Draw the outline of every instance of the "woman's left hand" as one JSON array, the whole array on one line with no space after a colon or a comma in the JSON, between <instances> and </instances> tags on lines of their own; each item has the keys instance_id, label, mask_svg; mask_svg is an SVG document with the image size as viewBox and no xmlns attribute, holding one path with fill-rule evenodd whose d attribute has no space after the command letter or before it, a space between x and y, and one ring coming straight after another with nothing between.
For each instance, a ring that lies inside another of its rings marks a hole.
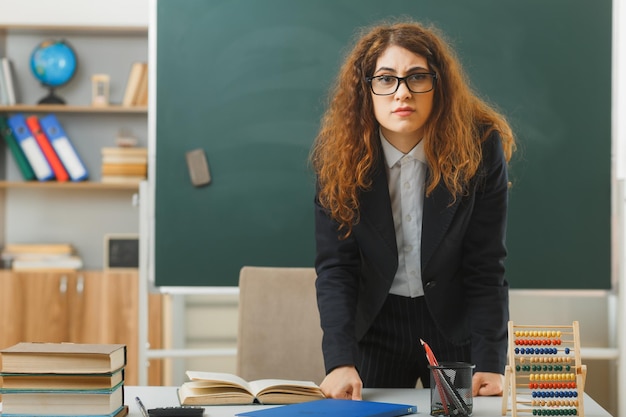
<instances>
[{"instance_id":1,"label":"woman's left hand","mask_svg":"<svg viewBox=\"0 0 626 417\"><path fill-rule=\"evenodd\" d=\"M496 373L480 372L476 372L473 376L472 380L473 396L501 396L503 391L503 375Z\"/></svg>"}]
</instances>

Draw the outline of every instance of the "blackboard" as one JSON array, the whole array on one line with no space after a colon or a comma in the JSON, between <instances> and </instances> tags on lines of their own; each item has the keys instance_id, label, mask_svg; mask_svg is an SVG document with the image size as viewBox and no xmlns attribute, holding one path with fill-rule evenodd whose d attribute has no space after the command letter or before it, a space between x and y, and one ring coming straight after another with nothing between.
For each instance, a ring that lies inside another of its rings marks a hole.
<instances>
[{"instance_id":1,"label":"blackboard","mask_svg":"<svg viewBox=\"0 0 626 417\"><path fill-rule=\"evenodd\" d=\"M240 267L244 265L273 266L312 266L314 261L313 213L313 176L307 159L326 101L326 94L356 29L384 19L408 16L440 27L456 50L475 90L508 117L519 139L519 150L512 161L507 273L512 288L610 288L611 0L483 0L461 1L420 0L156 0L156 177L150 180L154 185L154 273L157 286L236 286ZM198 147L206 152L212 180L209 186L194 187L190 180L184 154Z\"/></svg>"}]
</instances>

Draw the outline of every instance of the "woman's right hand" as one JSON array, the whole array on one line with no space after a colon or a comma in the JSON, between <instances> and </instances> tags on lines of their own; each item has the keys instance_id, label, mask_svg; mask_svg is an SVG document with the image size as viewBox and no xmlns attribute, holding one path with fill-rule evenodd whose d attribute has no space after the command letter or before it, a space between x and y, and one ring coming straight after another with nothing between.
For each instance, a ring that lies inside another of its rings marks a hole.
<instances>
[{"instance_id":1,"label":"woman's right hand","mask_svg":"<svg viewBox=\"0 0 626 417\"><path fill-rule=\"evenodd\" d=\"M325 377L320 386L324 395L328 398L360 400L362 399L362 382L358 373L354 366L341 366L333 370Z\"/></svg>"}]
</instances>

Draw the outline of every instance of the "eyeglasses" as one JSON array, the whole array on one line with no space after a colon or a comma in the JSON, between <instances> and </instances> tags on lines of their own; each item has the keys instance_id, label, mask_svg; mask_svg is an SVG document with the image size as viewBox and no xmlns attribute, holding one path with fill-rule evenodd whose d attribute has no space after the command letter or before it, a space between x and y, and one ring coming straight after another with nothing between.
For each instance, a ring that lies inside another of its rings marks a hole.
<instances>
[{"instance_id":1,"label":"eyeglasses","mask_svg":"<svg viewBox=\"0 0 626 417\"><path fill-rule=\"evenodd\" d=\"M413 93L425 93L431 91L434 87L435 81L437 78L437 73L417 73L411 74L405 77L400 77L389 75L374 76L365 78L369 84L374 95L390 95L395 93L398 89L401 82L404 82L408 89Z\"/></svg>"}]
</instances>

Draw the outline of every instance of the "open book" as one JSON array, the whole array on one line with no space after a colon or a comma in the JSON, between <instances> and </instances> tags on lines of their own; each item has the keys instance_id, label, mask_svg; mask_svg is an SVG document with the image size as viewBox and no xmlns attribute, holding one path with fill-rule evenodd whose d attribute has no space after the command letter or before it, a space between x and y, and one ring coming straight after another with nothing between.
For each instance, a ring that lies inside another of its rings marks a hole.
<instances>
[{"instance_id":1,"label":"open book","mask_svg":"<svg viewBox=\"0 0 626 417\"><path fill-rule=\"evenodd\" d=\"M185 372L190 381L183 383L178 392L180 403L184 405L244 404L258 403L263 404L286 404L299 403L324 398L322 391L316 384L310 381L285 380L281 379L265 379L248 382L234 374L191 371Z\"/></svg>"}]
</instances>

